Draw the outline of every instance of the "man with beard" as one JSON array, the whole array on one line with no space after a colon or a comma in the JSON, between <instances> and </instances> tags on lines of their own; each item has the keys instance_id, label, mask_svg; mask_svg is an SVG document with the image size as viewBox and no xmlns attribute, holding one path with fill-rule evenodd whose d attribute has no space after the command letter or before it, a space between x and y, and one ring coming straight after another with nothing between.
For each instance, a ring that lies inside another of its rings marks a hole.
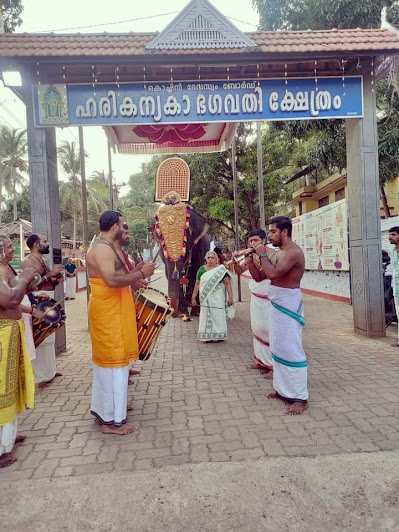
<instances>
[{"instance_id":1,"label":"man with beard","mask_svg":"<svg viewBox=\"0 0 399 532\"><path fill-rule=\"evenodd\" d=\"M270 319L270 344L273 361L273 384L275 392L267 397L282 399L292 404L285 413L292 415L300 414L308 408L307 369L306 355L302 346L302 328L305 323L300 285L305 266L305 260L301 248L291 240L292 228L292 221L286 217L281 216L270 219L268 236L270 243L282 250L281 256L276 264L271 260L274 251L262 244L256 246L256 252L259 256L262 269L267 278L271 280L268 295L271 302Z\"/></svg>"},{"instance_id":2,"label":"man with beard","mask_svg":"<svg viewBox=\"0 0 399 532\"><path fill-rule=\"evenodd\" d=\"M91 412L100 422L102 432L123 435L133 432L138 428L124 424L127 420L127 390L130 362L139 358L135 310L131 288L138 281L152 275L154 271L154 263L145 263L139 271L129 271L120 253L115 247L115 242L122 239L124 221L121 213L114 211L106 211L99 217L100 235L90 248L87 255L87 265L91 292L89 306L89 317L93 364L93 380Z\"/></svg>"},{"instance_id":3,"label":"man with beard","mask_svg":"<svg viewBox=\"0 0 399 532\"><path fill-rule=\"evenodd\" d=\"M35 295L42 294L46 295L50 298L54 298L54 290L57 285L63 282L62 270L62 266L60 265L50 269L48 262L42 255L49 255L50 246L45 236L41 234L33 234L28 237L26 244L30 250L30 255L21 263L21 269L32 268L42 277L42 282L38 285L38 290ZM51 334L36 349L36 359L32 361L36 380L40 388L44 388L50 384L55 378L62 375L56 371L55 334Z\"/></svg>"},{"instance_id":4,"label":"man with beard","mask_svg":"<svg viewBox=\"0 0 399 532\"><path fill-rule=\"evenodd\" d=\"M132 271L136 272L141 271L142 267L144 266L144 262L140 262L137 266L134 266L130 260L127 252L125 252L123 248L128 246L130 241L129 227L125 222L123 225L121 239L114 241L114 246L123 262L126 267L126 273ZM140 279L132 285L132 291L138 290L141 288L145 288L149 283L144 279ZM142 371L135 370L131 368L129 371L129 376L140 375ZM129 385L133 384L133 381L129 379L128 383Z\"/></svg>"},{"instance_id":5,"label":"man with beard","mask_svg":"<svg viewBox=\"0 0 399 532\"><path fill-rule=\"evenodd\" d=\"M8 263L13 258L15 249L10 239L5 234L0 234L0 467L6 467L14 463L16 459L12 454L14 444L25 440L24 436L17 437L17 415L27 407L34 408L34 376L31 363L24 339L24 326L20 304L25 294L28 283L32 281L36 273L31 269L27 269L16 278L12 287L11 282L15 277L15 273Z\"/></svg>"}]
</instances>

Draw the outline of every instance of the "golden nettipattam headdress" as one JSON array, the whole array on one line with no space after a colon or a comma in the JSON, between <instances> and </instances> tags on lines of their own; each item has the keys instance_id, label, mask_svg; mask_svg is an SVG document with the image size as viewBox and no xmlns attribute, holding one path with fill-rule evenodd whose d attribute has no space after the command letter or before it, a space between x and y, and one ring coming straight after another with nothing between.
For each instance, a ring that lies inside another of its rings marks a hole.
<instances>
[{"instance_id":1,"label":"golden nettipattam headdress","mask_svg":"<svg viewBox=\"0 0 399 532\"><path fill-rule=\"evenodd\" d=\"M162 203L155 217L155 226L165 258L171 262L175 262L175 267L172 276L173 279L178 279L177 262L185 257L186 253L187 239L187 234L191 211L191 207L182 202L179 194L175 191L171 191L162 198Z\"/></svg>"},{"instance_id":2,"label":"golden nettipattam headdress","mask_svg":"<svg viewBox=\"0 0 399 532\"><path fill-rule=\"evenodd\" d=\"M180 201L189 201L190 185L190 169L187 163L183 159L176 157L173 157L163 160L157 169L155 201L158 202L163 201L164 196L172 191L176 192L180 197Z\"/></svg>"}]
</instances>

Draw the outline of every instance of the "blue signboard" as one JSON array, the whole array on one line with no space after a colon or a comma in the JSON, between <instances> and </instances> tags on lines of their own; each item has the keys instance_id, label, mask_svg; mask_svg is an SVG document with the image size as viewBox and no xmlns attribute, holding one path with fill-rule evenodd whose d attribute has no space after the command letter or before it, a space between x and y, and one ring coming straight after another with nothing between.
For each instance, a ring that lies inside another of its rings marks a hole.
<instances>
[{"instance_id":1,"label":"blue signboard","mask_svg":"<svg viewBox=\"0 0 399 532\"><path fill-rule=\"evenodd\" d=\"M311 78L299 78L239 81L205 81L177 83L147 83L76 85L40 85L33 88L35 119L35 126L85 126L143 124L169 124L249 121L342 118L361 117L363 113L362 88L362 76L357 77L348 77L343 81L341 77Z\"/></svg>"}]
</instances>

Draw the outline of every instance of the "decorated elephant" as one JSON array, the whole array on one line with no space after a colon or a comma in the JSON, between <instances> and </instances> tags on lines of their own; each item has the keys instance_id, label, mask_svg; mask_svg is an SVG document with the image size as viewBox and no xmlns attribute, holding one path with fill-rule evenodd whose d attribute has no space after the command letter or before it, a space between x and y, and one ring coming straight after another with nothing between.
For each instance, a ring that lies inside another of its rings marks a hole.
<instances>
[{"instance_id":1,"label":"decorated elephant","mask_svg":"<svg viewBox=\"0 0 399 532\"><path fill-rule=\"evenodd\" d=\"M207 226L203 216L189 205L182 202L177 194L171 194L166 198L156 214L155 221L156 235L161 247L160 255L165 265L165 270L168 281L168 295L171 300L171 304L174 310L174 317L180 317L188 311L187 307L191 305L191 295L195 284L197 270L205 263L205 255L211 245L207 233ZM197 312L197 306L193 311Z\"/></svg>"}]
</instances>

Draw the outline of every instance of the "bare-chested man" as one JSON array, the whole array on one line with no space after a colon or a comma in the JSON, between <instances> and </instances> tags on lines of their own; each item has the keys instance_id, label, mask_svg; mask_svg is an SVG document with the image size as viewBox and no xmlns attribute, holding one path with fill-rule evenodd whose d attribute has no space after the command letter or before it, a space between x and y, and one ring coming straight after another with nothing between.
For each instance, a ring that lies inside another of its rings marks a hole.
<instances>
[{"instance_id":1,"label":"bare-chested man","mask_svg":"<svg viewBox=\"0 0 399 532\"><path fill-rule=\"evenodd\" d=\"M126 271L132 272L132 271L136 272L141 270L145 262L141 262L134 266L130 260L127 252L125 252L123 248L128 246L130 241L129 226L124 222L122 229L122 234L120 239L114 241L114 246L118 253L123 260L126 267ZM148 281L144 279L140 279L132 285L132 291L147 287ZM131 368L129 371L129 376L140 375L141 371ZM135 382L129 378L128 384L131 385ZM128 410L132 408L129 406Z\"/></svg>"},{"instance_id":2,"label":"bare-chested man","mask_svg":"<svg viewBox=\"0 0 399 532\"><path fill-rule=\"evenodd\" d=\"M139 359L135 309L132 295L131 286L154 273L154 263L144 263L138 271L128 272L122 254L115 247L114 242L122 238L124 219L118 211L105 211L100 218L100 236L89 249L87 256L87 262L91 291L89 306L89 316L93 363L93 383L91 412L101 423L102 432L122 435L134 432L138 428L127 425L127 389L130 361Z\"/></svg>"},{"instance_id":3,"label":"bare-chested man","mask_svg":"<svg viewBox=\"0 0 399 532\"><path fill-rule=\"evenodd\" d=\"M64 281L62 274L62 265L57 265L50 269L48 262L43 256L49 254L50 246L45 236L41 234L31 234L27 240L27 245L30 250L30 255L21 263L21 269L32 268L43 278L37 289L37 294L44 294L51 298L54 298L54 290L56 286ZM57 373L56 368L55 333L45 339L36 349L36 358L32 361L35 375L36 382L39 384L39 388L43 388L47 386L57 377L61 376L61 373Z\"/></svg>"},{"instance_id":4,"label":"bare-chested man","mask_svg":"<svg viewBox=\"0 0 399 532\"><path fill-rule=\"evenodd\" d=\"M34 402L34 377L30 359L26 347L24 337L24 328L20 304L25 294L27 285L35 276L33 269L27 269L18 276L12 288L11 281L15 276L8 263L14 256L15 249L11 241L6 235L0 234L0 468L9 466L16 461L16 457L12 455L14 444L24 441L24 436L17 436L17 414L24 410L25 406L33 408Z\"/></svg>"},{"instance_id":5,"label":"bare-chested man","mask_svg":"<svg viewBox=\"0 0 399 532\"><path fill-rule=\"evenodd\" d=\"M305 262L303 253L299 246L291 240L292 224L289 218L281 216L270 220L268 237L271 243L283 251L276 265L270 259L274 251L263 245L256 246L256 252L260 258L262 269L267 278L271 279L271 284L268 295L271 302L270 321L270 345L272 353L274 374L273 383L276 393L269 394L269 398L280 398L291 403L286 413L292 415L300 414L308 408L307 369L306 355L302 346L302 328L305 324L300 284L304 272Z\"/></svg>"}]
</instances>

